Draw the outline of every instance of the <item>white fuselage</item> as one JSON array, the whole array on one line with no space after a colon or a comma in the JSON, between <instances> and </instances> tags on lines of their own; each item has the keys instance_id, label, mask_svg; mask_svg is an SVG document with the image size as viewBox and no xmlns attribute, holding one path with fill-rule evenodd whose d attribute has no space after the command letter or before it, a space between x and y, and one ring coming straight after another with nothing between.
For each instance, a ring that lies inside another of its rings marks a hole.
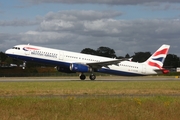
<instances>
[{"instance_id":1,"label":"white fuselage","mask_svg":"<svg viewBox=\"0 0 180 120\"><path fill-rule=\"evenodd\" d=\"M31 61L44 63L51 64L56 66L60 66L67 67L72 63L86 64L89 63L97 63L114 60L115 59L110 58L97 56L93 55L89 55L80 53L73 52L61 50L48 48L30 45L18 45L10 49L9 48L6 52L6 54L12 57L26 61ZM112 74L128 76L136 76L145 75L156 74L158 73L153 70L155 68L144 63L139 63L128 61L122 61L117 64L114 64L99 68L97 72L109 73Z\"/></svg>"}]
</instances>

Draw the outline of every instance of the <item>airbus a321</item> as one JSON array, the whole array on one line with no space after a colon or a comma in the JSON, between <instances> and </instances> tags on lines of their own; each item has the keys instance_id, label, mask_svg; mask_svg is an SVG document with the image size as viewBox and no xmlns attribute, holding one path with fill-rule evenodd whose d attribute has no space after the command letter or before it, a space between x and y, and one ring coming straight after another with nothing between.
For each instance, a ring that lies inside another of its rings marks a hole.
<instances>
[{"instance_id":1,"label":"airbus a321","mask_svg":"<svg viewBox=\"0 0 180 120\"><path fill-rule=\"evenodd\" d=\"M103 57L98 56L79 53L62 50L54 49L43 47L31 45L27 44L28 45L17 45L9 49L5 52L8 56L19 59L24 61L24 68L25 66L25 62L28 61L32 61L57 66L57 70L60 72L71 73L77 73L81 74L79 75L81 80L85 80L86 78L85 74L83 73L90 73L90 77L89 75L90 80L95 80L97 76L93 73L96 72L107 73L116 75L127 76L142 76L146 75L161 74L159 73L165 74L169 73L169 70L163 68L163 64L169 50L170 46L171 45L163 45L143 63L140 63L129 61L126 59L118 59Z\"/></svg>"}]
</instances>

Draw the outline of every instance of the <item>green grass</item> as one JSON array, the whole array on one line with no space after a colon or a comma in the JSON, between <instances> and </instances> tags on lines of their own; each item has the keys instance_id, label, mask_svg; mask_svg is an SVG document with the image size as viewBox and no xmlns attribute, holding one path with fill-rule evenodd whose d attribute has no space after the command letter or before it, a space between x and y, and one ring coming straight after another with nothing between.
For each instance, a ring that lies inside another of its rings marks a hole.
<instances>
[{"instance_id":1,"label":"green grass","mask_svg":"<svg viewBox=\"0 0 180 120\"><path fill-rule=\"evenodd\" d=\"M61 82L0 82L0 120L162 120L179 120L180 112L180 81L114 81L110 81L106 82L100 81L65 81ZM113 95L115 96L108 96Z\"/></svg>"},{"instance_id":2,"label":"green grass","mask_svg":"<svg viewBox=\"0 0 180 120\"><path fill-rule=\"evenodd\" d=\"M124 82L112 81L107 82L99 81L66 81L62 82L1 82L0 87L0 96L13 96L24 95L28 96L28 95L32 96L41 95L85 95L83 94L90 95L167 95L165 94L170 95L168 94L175 95L180 95L180 81L122 81Z\"/></svg>"},{"instance_id":3,"label":"green grass","mask_svg":"<svg viewBox=\"0 0 180 120\"><path fill-rule=\"evenodd\" d=\"M180 101L179 97L124 97L120 98L112 97L114 98L107 97L103 97L95 98L97 97L85 98L78 98L74 97L60 98L55 97L55 98L30 97L29 97L14 97L10 98L0 98L0 119L3 120L73 120L113 120L162 120L160 119L167 120L179 120L180 110Z\"/></svg>"}]
</instances>

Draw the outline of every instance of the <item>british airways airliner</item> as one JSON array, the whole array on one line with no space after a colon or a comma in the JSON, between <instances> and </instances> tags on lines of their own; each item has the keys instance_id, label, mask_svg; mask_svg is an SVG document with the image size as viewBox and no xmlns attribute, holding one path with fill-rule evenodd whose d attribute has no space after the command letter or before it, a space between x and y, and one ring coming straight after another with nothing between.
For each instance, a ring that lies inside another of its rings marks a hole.
<instances>
[{"instance_id":1,"label":"british airways airliner","mask_svg":"<svg viewBox=\"0 0 180 120\"><path fill-rule=\"evenodd\" d=\"M87 72L90 73L90 77L89 75L90 80L95 80L96 78L94 72L108 73L110 74L126 76L140 76L158 74L162 73L166 74L170 72L168 70L163 68L163 64L169 50L170 46L171 45L163 45L148 59L144 62L140 63L129 61L126 59L116 59L91 55L61 50L48 48L37 46L26 44L28 45L17 45L13 47L5 52L8 56L15 58L20 59L24 61L24 68L25 66L26 61L32 61L41 63L50 64L56 66L59 72L74 73L78 72L81 80L85 80L86 78L87 77L83 74Z\"/></svg>"}]
</instances>

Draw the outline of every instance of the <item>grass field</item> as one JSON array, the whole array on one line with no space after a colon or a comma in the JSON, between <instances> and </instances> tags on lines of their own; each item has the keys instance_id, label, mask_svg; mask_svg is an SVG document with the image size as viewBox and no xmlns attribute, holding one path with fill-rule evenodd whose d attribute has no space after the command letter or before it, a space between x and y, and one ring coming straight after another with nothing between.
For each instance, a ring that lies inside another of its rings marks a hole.
<instances>
[{"instance_id":1,"label":"grass field","mask_svg":"<svg viewBox=\"0 0 180 120\"><path fill-rule=\"evenodd\" d=\"M102 81L74 81L52 82L0 82L0 119L3 120L86 120L152 120L179 120L180 112L180 81L175 81L170 81L111 81L106 82Z\"/></svg>"}]
</instances>

